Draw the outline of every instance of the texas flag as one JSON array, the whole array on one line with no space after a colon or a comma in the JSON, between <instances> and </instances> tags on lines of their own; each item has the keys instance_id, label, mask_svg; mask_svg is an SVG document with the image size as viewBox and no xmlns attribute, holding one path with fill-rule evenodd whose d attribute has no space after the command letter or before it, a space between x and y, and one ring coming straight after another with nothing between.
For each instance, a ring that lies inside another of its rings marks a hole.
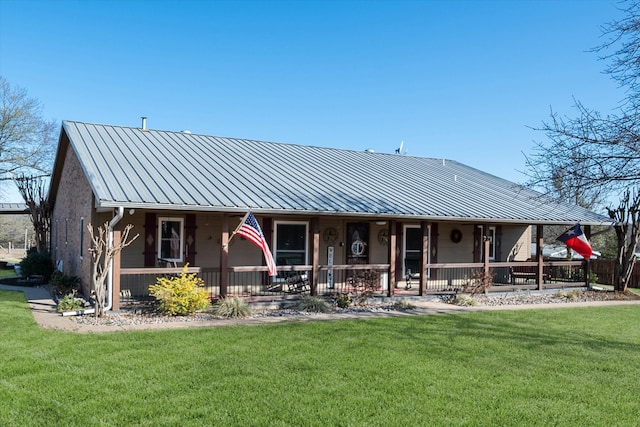
<instances>
[{"instance_id":1,"label":"texas flag","mask_svg":"<svg viewBox=\"0 0 640 427\"><path fill-rule=\"evenodd\" d=\"M582 256L586 260L590 259L593 253L593 251L589 242L581 229L580 224L576 224L561 235L557 239L565 244L569 248L573 250Z\"/></svg>"}]
</instances>

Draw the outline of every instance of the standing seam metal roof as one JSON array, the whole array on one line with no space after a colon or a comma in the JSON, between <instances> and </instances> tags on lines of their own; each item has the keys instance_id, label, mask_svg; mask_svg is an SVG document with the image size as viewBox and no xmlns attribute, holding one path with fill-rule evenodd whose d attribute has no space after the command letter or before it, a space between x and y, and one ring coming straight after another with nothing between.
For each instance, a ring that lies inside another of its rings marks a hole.
<instances>
[{"instance_id":1,"label":"standing seam metal roof","mask_svg":"<svg viewBox=\"0 0 640 427\"><path fill-rule=\"evenodd\" d=\"M249 209L265 213L341 214L380 217L404 217L417 219L495 222L513 222L531 224L570 223L599 224L612 222L606 217L576 206L556 202L534 191L452 160L448 160L210 136L176 132L64 121L63 127L92 187L99 207L113 207L117 206L216 211L245 211Z\"/></svg>"}]
</instances>

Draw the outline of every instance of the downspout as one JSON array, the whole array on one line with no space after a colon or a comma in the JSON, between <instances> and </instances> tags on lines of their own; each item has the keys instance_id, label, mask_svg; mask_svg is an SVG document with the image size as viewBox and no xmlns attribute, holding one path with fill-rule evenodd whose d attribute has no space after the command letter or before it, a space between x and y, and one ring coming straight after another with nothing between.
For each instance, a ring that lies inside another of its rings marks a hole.
<instances>
[{"instance_id":1,"label":"downspout","mask_svg":"<svg viewBox=\"0 0 640 427\"><path fill-rule=\"evenodd\" d=\"M108 224L107 246L107 250L112 249L113 245L114 228L123 217L124 215L124 207L117 207L117 211L115 215ZM111 259L109 263L109 273L107 279L107 300L104 309L106 311L110 310L112 306L113 296L113 260Z\"/></svg>"}]
</instances>

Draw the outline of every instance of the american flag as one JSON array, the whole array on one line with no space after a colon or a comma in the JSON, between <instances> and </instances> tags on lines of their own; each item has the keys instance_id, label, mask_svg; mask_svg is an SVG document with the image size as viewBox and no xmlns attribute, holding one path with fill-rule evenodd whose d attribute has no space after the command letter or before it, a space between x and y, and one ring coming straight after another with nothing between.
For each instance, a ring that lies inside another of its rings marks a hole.
<instances>
[{"instance_id":1,"label":"american flag","mask_svg":"<svg viewBox=\"0 0 640 427\"><path fill-rule=\"evenodd\" d=\"M275 276L277 273L276 265L264 235L255 217L252 212L249 212L237 230L236 233L244 237L252 242L257 246L262 249L265 259L268 271L270 276Z\"/></svg>"}]
</instances>

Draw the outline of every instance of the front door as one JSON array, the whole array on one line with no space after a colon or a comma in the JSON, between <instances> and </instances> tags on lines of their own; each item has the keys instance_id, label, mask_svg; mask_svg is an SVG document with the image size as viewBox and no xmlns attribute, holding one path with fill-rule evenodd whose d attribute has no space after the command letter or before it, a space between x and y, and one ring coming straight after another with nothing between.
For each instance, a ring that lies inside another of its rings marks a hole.
<instances>
[{"instance_id":1,"label":"front door","mask_svg":"<svg viewBox=\"0 0 640 427\"><path fill-rule=\"evenodd\" d=\"M402 274L405 278L407 274L411 274L414 277L419 274L421 269L422 237L422 231L419 225L405 225L405 231L403 253L403 270Z\"/></svg>"}]
</instances>

